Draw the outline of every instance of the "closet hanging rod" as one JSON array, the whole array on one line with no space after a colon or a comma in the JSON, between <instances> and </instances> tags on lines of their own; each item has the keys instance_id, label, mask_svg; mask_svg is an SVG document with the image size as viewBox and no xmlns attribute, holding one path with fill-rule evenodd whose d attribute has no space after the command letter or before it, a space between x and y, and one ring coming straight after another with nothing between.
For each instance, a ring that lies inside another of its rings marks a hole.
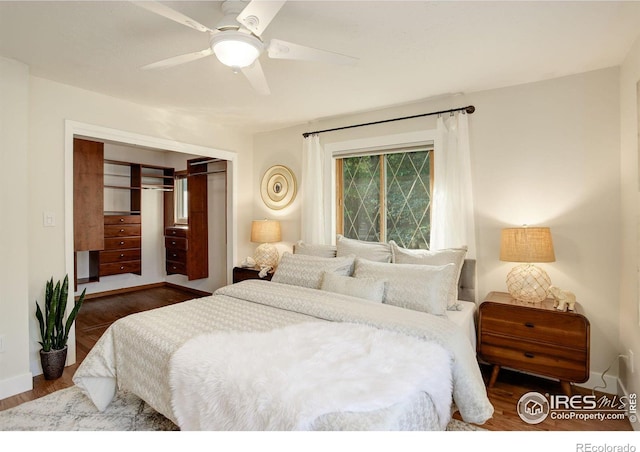
<instances>
[{"instance_id":1,"label":"closet hanging rod","mask_svg":"<svg viewBox=\"0 0 640 452\"><path fill-rule=\"evenodd\" d=\"M190 164L191 166L207 164L212 163L216 163L225 161L225 160L217 158L213 158L208 160L202 161L190 162Z\"/></svg>"},{"instance_id":2,"label":"closet hanging rod","mask_svg":"<svg viewBox=\"0 0 640 452\"><path fill-rule=\"evenodd\" d=\"M210 171L204 172L192 173L188 174L188 178L189 177L200 175L205 175L219 173L225 173L227 172L226 169L222 170Z\"/></svg>"},{"instance_id":3,"label":"closet hanging rod","mask_svg":"<svg viewBox=\"0 0 640 452\"><path fill-rule=\"evenodd\" d=\"M475 108L473 105L445 110L408 116L377 121L367 123L357 124L347 126L302 133L303 137L306 138L310 135L353 128L385 123L416 118L421 117L457 112L458 111L465 111L466 113L471 114L475 112Z\"/></svg>"}]
</instances>

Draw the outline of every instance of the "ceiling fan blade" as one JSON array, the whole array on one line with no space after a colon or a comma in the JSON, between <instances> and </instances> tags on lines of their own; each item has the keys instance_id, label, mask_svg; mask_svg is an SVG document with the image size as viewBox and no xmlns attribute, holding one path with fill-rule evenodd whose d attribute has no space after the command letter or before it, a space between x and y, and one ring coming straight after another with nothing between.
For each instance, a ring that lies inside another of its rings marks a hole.
<instances>
[{"instance_id":1,"label":"ceiling fan blade","mask_svg":"<svg viewBox=\"0 0 640 452\"><path fill-rule=\"evenodd\" d=\"M200 51L173 57L150 64L141 68L145 70L164 68L170 67L193 61L209 56L213 54L213 50L210 48L208 48Z\"/></svg>"},{"instance_id":2,"label":"ceiling fan blade","mask_svg":"<svg viewBox=\"0 0 640 452\"><path fill-rule=\"evenodd\" d=\"M271 93L265 76L261 66L259 60L256 60L252 65L241 69L242 72L248 80L252 86L259 94L264 95L268 95Z\"/></svg>"},{"instance_id":3,"label":"ceiling fan blade","mask_svg":"<svg viewBox=\"0 0 640 452\"><path fill-rule=\"evenodd\" d=\"M155 1L132 1L132 3L140 7L176 22L202 32L212 32L215 31L203 25L191 18L175 10Z\"/></svg>"},{"instance_id":4,"label":"ceiling fan blade","mask_svg":"<svg viewBox=\"0 0 640 452\"><path fill-rule=\"evenodd\" d=\"M267 27L282 7L287 0L268 1L260 0L252 0L240 13L236 19L239 22L245 27L258 36L262 34Z\"/></svg>"},{"instance_id":5,"label":"ceiling fan blade","mask_svg":"<svg viewBox=\"0 0 640 452\"><path fill-rule=\"evenodd\" d=\"M359 59L352 57L324 50L317 49L276 39L272 39L269 44L268 49L268 54L270 58L279 59L304 60L309 61L316 61L342 65L355 65Z\"/></svg>"}]
</instances>

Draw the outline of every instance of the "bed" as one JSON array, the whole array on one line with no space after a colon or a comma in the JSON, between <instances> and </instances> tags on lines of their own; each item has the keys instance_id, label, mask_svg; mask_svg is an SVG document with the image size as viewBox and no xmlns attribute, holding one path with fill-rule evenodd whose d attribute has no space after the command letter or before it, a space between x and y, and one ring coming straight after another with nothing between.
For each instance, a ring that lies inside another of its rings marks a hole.
<instances>
[{"instance_id":1,"label":"bed","mask_svg":"<svg viewBox=\"0 0 640 452\"><path fill-rule=\"evenodd\" d=\"M457 299L473 294L473 283L464 277L473 261L463 261L452 273L456 278L456 300L438 304L446 309L438 314L355 296L339 284L356 282L370 295L380 288L372 274L395 271L402 277L420 265L373 261L352 254L328 257L300 253L285 253L272 281L250 280L220 288L212 295L129 316L115 322L99 340L77 370L73 381L103 411L119 389L131 391L184 430L443 430L457 409L465 421L483 424L493 413L475 356L475 303ZM381 296L393 298L388 281L384 282ZM440 287L431 298L447 296L451 289ZM325 282L335 278L341 283L330 288ZM419 272L430 271L437 266L426 265Z\"/></svg>"}]
</instances>

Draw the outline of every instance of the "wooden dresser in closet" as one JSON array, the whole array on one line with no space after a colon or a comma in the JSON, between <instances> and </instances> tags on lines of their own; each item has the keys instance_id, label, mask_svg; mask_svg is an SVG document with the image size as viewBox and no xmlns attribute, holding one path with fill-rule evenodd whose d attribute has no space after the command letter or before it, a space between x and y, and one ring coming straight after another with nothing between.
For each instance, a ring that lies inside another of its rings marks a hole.
<instances>
[{"instance_id":1,"label":"wooden dresser in closet","mask_svg":"<svg viewBox=\"0 0 640 452\"><path fill-rule=\"evenodd\" d=\"M99 275L104 276L127 273L141 274L141 215L104 215L104 250L100 252L100 270Z\"/></svg>"},{"instance_id":2,"label":"wooden dresser in closet","mask_svg":"<svg viewBox=\"0 0 640 452\"><path fill-rule=\"evenodd\" d=\"M165 228L166 267L167 274L180 274L187 275L187 259L188 241L187 236L188 230L187 226L174 226Z\"/></svg>"}]
</instances>

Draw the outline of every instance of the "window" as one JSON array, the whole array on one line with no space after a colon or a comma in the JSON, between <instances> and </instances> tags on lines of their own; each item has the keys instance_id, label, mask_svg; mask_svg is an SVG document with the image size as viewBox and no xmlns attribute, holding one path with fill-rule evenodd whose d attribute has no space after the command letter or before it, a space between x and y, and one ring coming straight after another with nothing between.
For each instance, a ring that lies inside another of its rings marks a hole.
<instances>
[{"instance_id":1,"label":"window","mask_svg":"<svg viewBox=\"0 0 640 452\"><path fill-rule=\"evenodd\" d=\"M421 149L402 150L374 155L363 155L338 159L336 168L337 194L337 233L353 239L384 242L393 240L404 248L429 248L431 198L433 178L433 149L423 148Z\"/></svg>"},{"instance_id":2,"label":"window","mask_svg":"<svg viewBox=\"0 0 640 452\"><path fill-rule=\"evenodd\" d=\"M188 224L188 185L186 171L176 172L175 178L174 195L175 208L174 206L175 216L174 220L176 224Z\"/></svg>"}]
</instances>

